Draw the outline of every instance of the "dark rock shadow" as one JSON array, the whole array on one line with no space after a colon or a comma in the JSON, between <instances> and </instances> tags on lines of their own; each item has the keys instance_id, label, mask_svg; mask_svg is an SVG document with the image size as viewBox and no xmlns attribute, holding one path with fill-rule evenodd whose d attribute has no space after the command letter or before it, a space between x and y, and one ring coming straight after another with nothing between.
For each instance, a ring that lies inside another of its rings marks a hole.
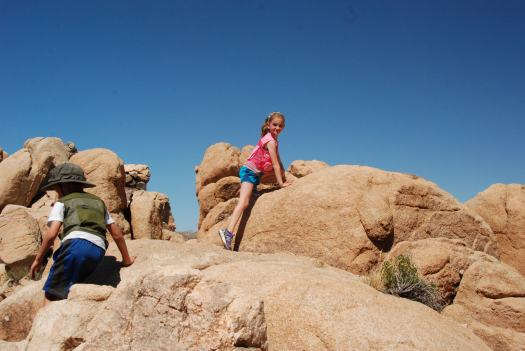
<instances>
[{"instance_id":1,"label":"dark rock shadow","mask_svg":"<svg viewBox=\"0 0 525 351\"><path fill-rule=\"evenodd\" d=\"M248 206L243 213L234 239L234 243L233 250L238 252L242 240L247 222L250 217L252 209L259 197L267 193L271 193L272 192L281 189L278 187L270 188L257 191L257 193L252 195L249 202Z\"/></svg>"},{"instance_id":2,"label":"dark rock shadow","mask_svg":"<svg viewBox=\"0 0 525 351\"><path fill-rule=\"evenodd\" d=\"M389 252L392 248L394 240L394 236L393 234L382 240L371 240L371 241L380 251L385 252Z\"/></svg>"},{"instance_id":3,"label":"dark rock shadow","mask_svg":"<svg viewBox=\"0 0 525 351\"><path fill-rule=\"evenodd\" d=\"M117 261L116 256L105 256L102 261L96 269L83 283L88 284L105 285L109 285L113 287L117 287L121 280L120 271L122 267L121 262Z\"/></svg>"},{"instance_id":4,"label":"dark rock shadow","mask_svg":"<svg viewBox=\"0 0 525 351\"><path fill-rule=\"evenodd\" d=\"M252 196L249 203L247 208L245 209L241 218L240 221L234 240L234 244L233 251L238 251L243 237L245 228L248 220L250 216L254 205L258 198L258 196L256 197Z\"/></svg>"}]
</instances>

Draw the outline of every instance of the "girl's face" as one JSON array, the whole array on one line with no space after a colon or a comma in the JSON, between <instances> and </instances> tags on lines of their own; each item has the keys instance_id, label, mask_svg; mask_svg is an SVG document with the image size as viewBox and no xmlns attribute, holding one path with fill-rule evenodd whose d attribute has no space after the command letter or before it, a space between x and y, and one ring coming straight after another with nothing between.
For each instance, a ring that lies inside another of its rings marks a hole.
<instances>
[{"instance_id":1,"label":"girl's face","mask_svg":"<svg viewBox=\"0 0 525 351\"><path fill-rule=\"evenodd\" d=\"M276 137L281 133L285 126L283 118L278 116L271 119L268 125L269 130L272 135L272 136Z\"/></svg>"}]
</instances>

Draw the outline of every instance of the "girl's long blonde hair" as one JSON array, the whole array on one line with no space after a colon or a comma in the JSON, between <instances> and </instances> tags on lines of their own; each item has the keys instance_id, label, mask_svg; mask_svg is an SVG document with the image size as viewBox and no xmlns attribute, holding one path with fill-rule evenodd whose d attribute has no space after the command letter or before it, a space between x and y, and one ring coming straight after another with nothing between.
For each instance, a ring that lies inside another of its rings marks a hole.
<instances>
[{"instance_id":1,"label":"girl's long blonde hair","mask_svg":"<svg viewBox=\"0 0 525 351\"><path fill-rule=\"evenodd\" d=\"M273 119L273 118L278 117L282 118L284 124L285 122L285 115L280 112L271 112L266 118L261 128L261 137L268 133L269 125Z\"/></svg>"}]
</instances>

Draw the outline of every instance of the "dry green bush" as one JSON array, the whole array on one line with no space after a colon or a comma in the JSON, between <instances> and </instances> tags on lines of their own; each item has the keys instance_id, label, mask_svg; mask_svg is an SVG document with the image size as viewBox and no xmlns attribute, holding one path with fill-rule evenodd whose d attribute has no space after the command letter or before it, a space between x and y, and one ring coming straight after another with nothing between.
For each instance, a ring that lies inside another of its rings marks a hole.
<instances>
[{"instance_id":1,"label":"dry green bush","mask_svg":"<svg viewBox=\"0 0 525 351\"><path fill-rule=\"evenodd\" d=\"M419 274L417 268L412 262L410 256L406 255L400 255L394 259L383 262L380 268L369 275L366 280L369 285L382 292L420 302L432 308L437 311L441 311L444 306L443 300L437 286L424 280Z\"/></svg>"}]
</instances>

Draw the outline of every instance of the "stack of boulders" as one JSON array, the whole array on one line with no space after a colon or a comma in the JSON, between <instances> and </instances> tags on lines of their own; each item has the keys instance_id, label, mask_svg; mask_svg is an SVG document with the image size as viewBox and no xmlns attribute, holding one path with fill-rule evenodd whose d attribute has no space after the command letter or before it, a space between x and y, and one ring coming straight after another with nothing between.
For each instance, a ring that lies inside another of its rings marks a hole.
<instances>
[{"instance_id":1,"label":"stack of boulders","mask_svg":"<svg viewBox=\"0 0 525 351\"><path fill-rule=\"evenodd\" d=\"M191 350L259 351L264 350L404 350L409 351L434 350L490 351L489 347L469 329L421 304L380 293L364 283L357 275L322 264L319 260L283 254L234 253L194 240L183 243L138 240L129 242L130 250L138 255L137 261L131 267L109 274L101 269L87 283L74 285L67 300L52 303L35 313L35 307L41 304L42 293L32 286L25 287L0 303L0 340L0 349L23 350ZM111 246L107 256L118 255L116 248ZM119 284L103 284L118 277Z\"/></svg>"},{"instance_id":2,"label":"stack of boulders","mask_svg":"<svg viewBox=\"0 0 525 351\"><path fill-rule=\"evenodd\" d=\"M199 205L199 213L198 228L200 232L207 232L211 227L231 214L238 200L240 186L239 171L253 150L254 146L247 145L240 149L227 143L217 143L208 148L200 165L195 168L196 178L196 192ZM292 180L301 177L328 166L325 162L313 160L314 161L295 161L291 164L286 173L286 178ZM265 192L277 189L276 179L273 174L267 174L261 178L261 183L258 187L258 192Z\"/></svg>"},{"instance_id":3,"label":"stack of boulders","mask_svg":"<svg viewBox=\"0 0 525 351\"><path fill-rule=\"evenodd\" d=\"M115 245L110 245L103 263L87 282L73 286L68 299L44 306L40 282L28 282L0 300L0 349L13 351L44 349L54 350L159 349L202 350L483 350L504 351L525 350L525 281L522 257L525 210L524 185L499 185L491 187L463 205L435 184L414 175L390 172L368 167L347 165L331 166L319 161L293 161L286 178L295 179L291 186L281 189L272 183L276 180L266 176L236 232L236 253L224 250L216 230L226 224L239 194L238 170L253 147L236 148L221 142L210 147L196 170L196 181L200 210L198 239L180 243L146 239L128 241L129 249L138 258L130 268L121 269L116 261L119 254ZM134 238L140 230L148 234L147 239L170 237L170 206L164 195L134 188L126 198L124 165L119 161L116 172L108 159L119 159L102 149L81 152L65 158L83 165L89 180L113 199L103 197L111 206L112 210L130 221ZM29 256L38 245L38 231L42 232L49 206L56 200L52 193L22 196L4 188L1 181L0 196L11 196L0 216L0 260L0 283L4 284L13 275L23 275L23 268L31 258L13 257L18 250ZM422 276L438 285L447 306L439 313L422 304L382 293L365 284L365 276L381 267L382 261L409 254ZM10 181L23 185L26 192L38 189L39 169L50 168L60 155L50 156L57 139L29 143L22 155L12 154L0 164L0 179L20 173L26 178ZM13 157L23 164L28 152L30 167L18 173L2 167ZM163 222L154 228L140 229L140 224Z\"/></svg>"},{"instance_id":4,"label":"stack of boulders","mask_svg":"<svg viewBox=\"0 0 525 351\"><path fill-rule=\"evenodd\" d=\"M149 166L142 164L124 164L126 191L126 196L129 203L133 194L136 190L147 190L147 184L150 180L151 174Z\"/></svg>"},{"instance_id":5,"label":"stack of boulders","mask_svg":"<svg viewBox=\"0 0 525 351\"><path fill-rule=\"evenodd\" d=\"M96 195L103 199L110 213L127 237L137 238L170 239L176 230L167 195L161 193L144 191L145 185L149 179L149 168L145 166L139 168L147 170L148 177L141 176L147 171L136 171L139 167L132 166L134 176L139 175L144 185L139 185L142 189L135 189L129 200L126 196L126 178L123 161L112 151L100 148L77 152L75 145L70 142L65 144L58 138L35 138L27 141L22 149L3 160L0 165L0 263L1 281L8 280L11 286L27 274L28 268L35 256L41 241L42 234L46 229L47 217L52 206L57 199L53 190L45 193L38 192L46 176L52 167L65 162L75 163L82 167L88 181L97 186L85 190ZM8 290L5 281L0 296Z\"/></svg>"},{"instance_id":6,"label":"stack of boulders","mask_svg":"<svg viewBox=\"0 0 525 351\"><path fill-rule=\"evenodd\" d=\"M525 341L525 324L516 320L525 320L525 277L516 271L525 271L523 257L525 205L524 186L501 189L499 195L480 195L465 206L435 184L413 175L385 171L369 167L344 165L330 167L316 161L294 161L289 169L297 178L291 186L283 189L274 188L254 199L236 229L235 250L270 253L283 252L312 257L332 266L365 276L378 268L384 260L405 253L412 255L422 274L439 287L448 306L442 313L469 327L495 350L520 350ZM227 144L215 144L207 150L197 172L197 191L203 219L199 228L198 240L221 245L217 230L225 226L237 201L235 193L223 191L227 178L225 169L234 169L235 157L221 158L225 150L236 150ZM208 195L205 187L199 191L199 186L207 180L214 196ZM480 281L482 274L499 279ZM228 173L232 183L239 180Z\"/></svg>"}]
</instances>

